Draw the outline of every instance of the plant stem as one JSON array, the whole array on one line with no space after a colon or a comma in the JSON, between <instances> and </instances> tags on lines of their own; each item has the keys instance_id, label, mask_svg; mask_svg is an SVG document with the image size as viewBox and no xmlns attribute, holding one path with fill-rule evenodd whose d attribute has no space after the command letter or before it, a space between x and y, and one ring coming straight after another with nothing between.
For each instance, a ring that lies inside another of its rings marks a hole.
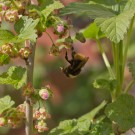
<instances>
[{"instance_id":1,"label":"plant stem","mask_svg":"<svg viewBox=\"0 0 135 135\"><path fill-rule=\"evenodd\" d=\"M25 128L26 132L26 135L33 135L33 107L31 103L31 99L30 97L26 97L26 130ZM27 85L29 82L32 86L33 84L33 75L34 63L35 53L36 43L31 43L30 45L32 50L32 54L28 59L26 62L27 70Z\"/></svg>"},{"instance_id":2,"label":"plant stem","mask_svg":"<svg viewBox=\"0 0 135 135\"><path fill-rule=\"evenodd\" d=\"M96 40L100 51L102 55L104 61L109 73L111 78L114 79L115 79L115 76L111 67L109 61L107 57L101 44L99 40Z\"/></svg>"},{"instance_id":3,"label":"plant stem","mask_svg":"<svg viewBox=\"0 0 135 135\"><path fill-rule=\"evenodd\" d=\"M55 44L52 38L48 32L46 30L46 33L52 42L54 46Z\"/></svg>"},{"instance_id":4,"label":"plant stem","mask_svg":"<svg viewBox=\"0 0 135 135\"><path fill-rule=\"evenodd\" d=\"M120 76L119 74L120 78L120 93L122 91L123 81L124 76L123 69L124 64L123 63L123 41L120 41L118 48L119 46L119 55L118 53L119 59L119 64L118 62L119 66L119 72Z\"/></svg>"},{"instance_id":5,"label":"plant stem","mask_svg":"<svg viewBox=\"0 0 135 135\"><path fill-rule=\"evenodd\" d=\"M123 71L123 65L124 67L123 62L123 43L121 40L120 43L116 44L113 44L113 45L115 49L114 48L115 61L114 66L115 64L115 69L117 82L116 95L116 97L121 94L123 83L124 74Z\"/></svg>"},{"instance_id":6,"label":"plant stem","mask_svg":"<svg viewBox=\"0 0 135 135\"><path fill-rule=\"evenodd\" d=\"M114 65L115 75L116 77L116 67L115 62L116 64L116 57L115 52L116 48L115 50L115 46L112 42L111 46L112 44L112 49L113 61Z\"/></svg>"},{"instance_id":7,"label":"plant stem","mask_svg":"<svg viewBox=\"0 0 135 135\"><path fill-rule=\"evenodd\" d=\"M127 93L131 88L134 84L135 82L135 80L132 80L125 89L124 92L125 93Z\"/></svg>"},{"instance_id":8,"label":"plant stem","mask_svg":"<svg viewBox=\"0 0 135 135\"><path fill-rule=\"evenodd\" d=\"M127 42L124 49L124 59L123 57L124 63L123 71L124 73L126 62L128 52L128 48L129 46L132 33L133 27L135 17L135 15L132 19L129 30L128 31L127 38Z\"/></svg>"}]
</instances>

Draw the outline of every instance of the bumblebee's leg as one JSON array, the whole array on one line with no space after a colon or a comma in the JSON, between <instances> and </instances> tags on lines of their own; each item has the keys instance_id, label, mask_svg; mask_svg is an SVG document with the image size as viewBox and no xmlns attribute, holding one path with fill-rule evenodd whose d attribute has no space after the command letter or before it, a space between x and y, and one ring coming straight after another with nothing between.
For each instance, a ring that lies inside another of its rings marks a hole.
<instances>
[{"instance_id":1,"label":"bumblebee's leg","mask_svg":"<svg viewBox=\"0 0 135 135\"><path fill-rule=\"evenodd\" d=\"M65 58L71 65L71 60L68 59L67 50L66 52Z\"/></svg>"},{"instance_id":2,"label":"bumblebee's leg","mask_svg":"<svg viewBox=\"0 0 135 135\"><path fill-rule=\"evenodd\" d=\"M72 58L73 60L76 53L74 50L73 46L71 49L72 51Z\"/></svg>"}]
</instances>

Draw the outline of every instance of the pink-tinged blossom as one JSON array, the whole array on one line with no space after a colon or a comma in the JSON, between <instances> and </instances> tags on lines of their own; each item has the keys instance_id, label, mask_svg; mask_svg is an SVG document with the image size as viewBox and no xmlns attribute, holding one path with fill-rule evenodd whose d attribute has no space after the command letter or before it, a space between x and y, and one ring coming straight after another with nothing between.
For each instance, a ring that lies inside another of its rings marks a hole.
<instances>
[{"instance_id":1,"label":"pink-tinged blossom","mask_svg":"<svg viewBox=\"0 0 135 135\"><path fill-rule=\"evenodd\" d=\"M57 27L57 32L61 33L64 32L64 26L61 24L60 23Z\"/></svg>"},{"instance_id":2,"label":"pink-tinged blossom","mask_svg":"<svg viewBox=\"0 0 135 135\"><path fill-rule=\"evenodd\" d=\"M48 131L47 124L42 120L38 122L36 126L35 124L35 128L39 131L37 132L41 132Z\"/></svg>"},{"instance_id":3,"label":"pink-tinged blossom","mask_svg":"<svg viewBox=\"0 0 135 135\"><path fill-rule=\"evenodd\" d=\"M2 8L3 11L5 11L9 8L5 5L3 5Z\"/></svg>"},{"instance_id":4,"label":"pink-tinged blossom","mask_svg":"<svg viewBox=\"0 0 135 135\"><path fill-rule=\"evenodd\" d=\"M39 120L44 120L49 117L49 116L46 111L44 107L40 108L40 109L35 111L33 115L33 118Z\"/></svg>"},{"instance_id":5,"label":"pink-tinged blossom","mask_svg":"<svg viewBox=\"0 0 135 135\"><path fill-rule=\"evenodd\" d=\"M25 113L26 109L26 108L25 104L21 104L17 107L18 111L19 111L23 113Z\"/></svg>"},{"instance_id":6,"label":"pink-tinged blossom","mask_svg":"<svg viewBox=\"0 0 135 135\"><path fill-rule=\"evenodd\" d=\"M41 89L39 92L40 97L45 100L47 100L48 99L50 95L47 89Z\"/></svg>"},{"instance_id":7,"label":"pink-tinged blossom","mask_svg":"<svg viewBox=\"0 0 135 135\"><path fill-rule=\"evenodd\" d=\"M0 127L2 126L6 126L5 125L6 120L4 118L0 117Z\"/></svg>"},{"instance_id":8,"label":"pink-tinged blossom","mask_svg":"<svg viewBox=\"0 0 135 135\"><path fill-rule=\"evenodd\" d=\"M5 16L5 20L10 22L11 23L15 22L18 18L19 20L19 16L17 10L8 10L7 12L6 10Z\"/></svg>"}]
</instances>

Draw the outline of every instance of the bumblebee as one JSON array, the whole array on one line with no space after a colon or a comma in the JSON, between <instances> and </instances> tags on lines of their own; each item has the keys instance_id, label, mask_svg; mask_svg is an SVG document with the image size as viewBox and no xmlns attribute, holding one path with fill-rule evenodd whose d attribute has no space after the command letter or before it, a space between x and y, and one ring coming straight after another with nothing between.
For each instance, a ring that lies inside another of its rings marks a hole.
<instances>
[{"instance_id":1,"label":"bumblebee","mask_svg":"<svg viewBox=\"0 0 135 135\"><path fill-rule=\"evenodd\" d=\"M73 78L80 74L81 70L84 66L88 60L90 58L83 56L85 55L79 54L81 53L77 53L73 51L72 52L72 58L70 61L68 58L67 51L65 57L65 58L70 65L64 68L62 68L63 73L68 77Z\"/></svg>"}]
</instances>

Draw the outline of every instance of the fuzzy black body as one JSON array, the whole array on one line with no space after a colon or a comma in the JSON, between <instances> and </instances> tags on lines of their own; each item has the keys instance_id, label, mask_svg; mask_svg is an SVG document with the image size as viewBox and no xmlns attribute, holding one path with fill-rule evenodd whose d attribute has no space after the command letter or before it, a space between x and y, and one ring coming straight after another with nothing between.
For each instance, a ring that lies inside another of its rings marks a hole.
<instances>
[{"instance_id":1,"label":"fuzzy black body","mask_svg":"<svg viewBox=\"0 0 135 135\"><path fill-rule=\"evenodd\" d=\"M80 74L82 68L86 63L88 61L88 57L86 57L83 55L78 53L74 53L72 56L72 58L73 59L69 60L68 61L67 52L65 57L66 59L70 64L70 65L64 68L63 69L64 74L68 77L73 78Z\"/></svg>"}]
</instances>

